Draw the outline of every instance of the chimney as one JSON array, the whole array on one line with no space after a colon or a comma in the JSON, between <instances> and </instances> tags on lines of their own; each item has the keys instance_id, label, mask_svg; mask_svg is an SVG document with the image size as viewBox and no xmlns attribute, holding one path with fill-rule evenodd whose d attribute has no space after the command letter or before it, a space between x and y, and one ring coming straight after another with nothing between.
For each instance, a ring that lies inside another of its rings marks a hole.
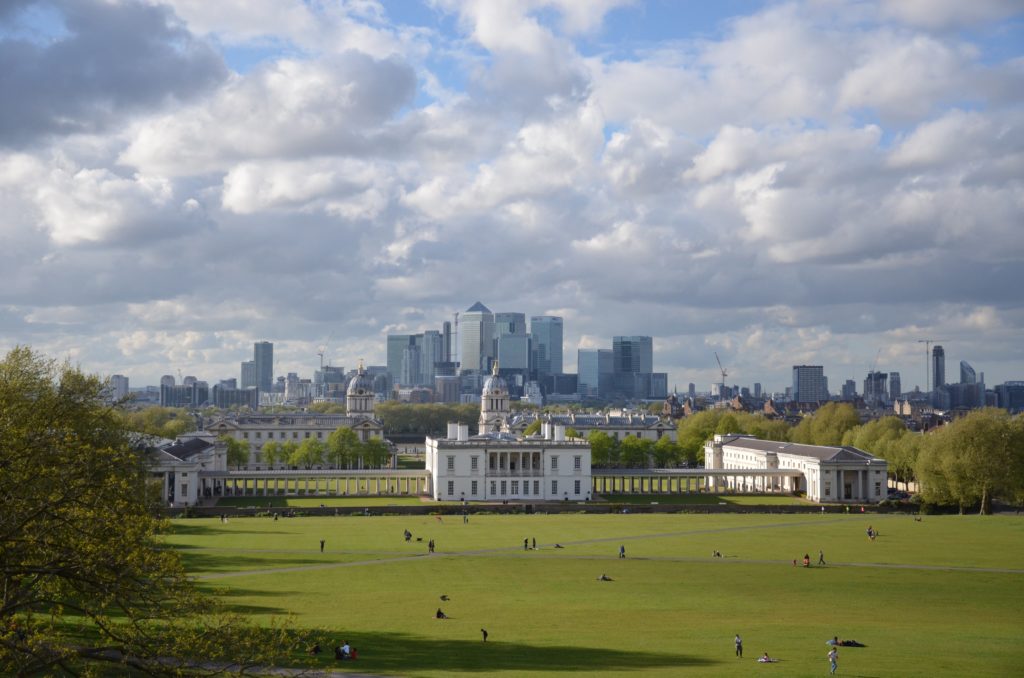
<instances>
[{"instance_id":1,"label":"chimney","mask_svg":"<svg viewBox=\"0 0 1024 678\"><path fill-rule=\"evenodd\" d=\"M467 424L457 424L457 441L463 442L468 441L469 434L468 433L469 428Z\"/></svg>"},{"instance_id":2,"label":"chimney","mask_svg":"<svg viewBox=\"0 0 1024 678\"><path fill-rule=\"evenodd\" d=\"M452 440L456 440L458 437L458 430L459 424L456 422L448 422L447 427L447 439Z\"/></svg>"},{"instance_id":3,"label":"chimney","mask_svg":"<svg viewBox=\"0 0 1024 678\"><path fill-rule=\"evenodd\" d=\"M565 425L553 425L553 440L556 442L564 442L566 438L565 437Z\"/></svg>"}]
</instances>

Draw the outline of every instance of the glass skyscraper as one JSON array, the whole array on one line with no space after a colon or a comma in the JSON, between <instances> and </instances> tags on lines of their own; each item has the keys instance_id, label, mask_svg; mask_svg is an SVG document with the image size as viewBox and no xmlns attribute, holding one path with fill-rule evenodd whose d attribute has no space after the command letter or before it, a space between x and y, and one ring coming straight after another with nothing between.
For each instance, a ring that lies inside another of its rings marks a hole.
<instances>
[{"instance_id":1,"label":"glass skyscraper","mask_svg":"<svg viewBox=\"0 0 1024 678\"><path fill-rule=\"evenodd\" d=\"M532 349L534 356L534 365L539 381L550 375L563 373L563 318L554 316L533 316L530 320L530 332L533 344Z\"/></svg>"}]
</instances>

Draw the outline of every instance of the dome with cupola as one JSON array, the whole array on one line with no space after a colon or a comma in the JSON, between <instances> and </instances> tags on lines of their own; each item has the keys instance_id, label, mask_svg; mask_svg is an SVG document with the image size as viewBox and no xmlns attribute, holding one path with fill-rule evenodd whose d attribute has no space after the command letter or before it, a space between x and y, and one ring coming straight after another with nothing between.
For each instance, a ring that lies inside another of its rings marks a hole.
<instances>
[{"instance_id":1,"label":"dome with cupola","mask_svg":"<svg viewBox=\"0 0 1024 678\"><path fill-rule=\"evenodd\" d=\"M482 397L495 396L501 395L508 396L508 388L507 384L503 378L499 376L499 370L498 363L496 360L493 365L491 377L490 375L483 384Z\"/></svg>"},{"instance_id":2,"label":"dome with cupola","mask_svg":"<svg viewBox=\"0 0 1024 678\"><path fill-rule=\"evenodd\" d=\"M348 385L347 396L364 396L373 394L373 380L366 372L362 361L360 361L357 372Z\"/></svg>"}]
</instances>

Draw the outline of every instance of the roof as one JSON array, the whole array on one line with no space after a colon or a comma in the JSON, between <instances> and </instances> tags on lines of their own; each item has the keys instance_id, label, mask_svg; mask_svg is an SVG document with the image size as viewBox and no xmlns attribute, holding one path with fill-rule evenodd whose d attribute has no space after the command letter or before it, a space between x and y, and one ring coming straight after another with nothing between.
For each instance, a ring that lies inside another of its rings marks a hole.
<instances>
[{"instance_id":1,"label":"roof","mask_svg":"<svg viewBox=\"0 0 1024 678\"><path fill-rule=\"evenodd\" d=\"M203 453L216 446L212 443L198 438L194 438L183 442L177 442L169 446L162 449L161 451L183 461L188 460L197 455Z\"/></svg>"},{"instance_id":2,"label":"roof","mask_svg":"<svg viewBox=\"0 0 1024 678\"><path fill-rule=\"evenodd\" d=\"M877 457L851 446L820 446L786 442L762 440L743 436L736 436L723 439L723 445L779 454L785 454L815 458L823 462L860 462L883 461Z\"/></svg>"},{"instance_id":3,"label":"roof","mask_svg":"<svg viewBox=\"0 0 1024 678\"><path fill-rule=\"evenodd\" d=\"M479 301L478 301L465 311L466 313L477 312L487 313L491 313L491 311Z\"/></svg>"}]
</instances>

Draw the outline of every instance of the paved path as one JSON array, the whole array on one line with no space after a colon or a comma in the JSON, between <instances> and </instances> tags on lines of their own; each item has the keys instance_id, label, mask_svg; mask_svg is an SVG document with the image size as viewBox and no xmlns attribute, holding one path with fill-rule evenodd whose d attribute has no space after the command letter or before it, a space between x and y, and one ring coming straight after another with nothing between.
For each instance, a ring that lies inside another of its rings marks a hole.
<instances>
[{"instance_id":1,"label":"paved path","mask_svg":"<svg viewBox=\"0 0 1024 678\"><path fill-rule=\"evenodd\" d=\"M405 562L425 558L498 556L568 558L583 560L615 560L618 556L582 555L569 554L552 549L553 544L541 544L546 553L524 552L520 545L494 548L369 558L362 560L269 568L197 575L195 579L203 581L291 572L324 570L348 567L356 567ZM606 537L560 542L567 547L599 543L623 543L644 540L761 529L773 529L807 525L805 521L690 530L640 535ZM1014 574L1024 574L1024 569L888 563L834 562L824 567L857 567L864 568ZM749 559L736 557L718 558L654 556L650 557L630 557L631 560L678 562L714 562L726 564L761 564L790 565L791 560ZM274 553L307 555L314 550L289 551L276 549L212 549L194 549L204 551L251 553ZM844 518L822 518L819 524L845 523ZM344 551L347 554L369 553Z\"/></svg>"}]
</instances>

